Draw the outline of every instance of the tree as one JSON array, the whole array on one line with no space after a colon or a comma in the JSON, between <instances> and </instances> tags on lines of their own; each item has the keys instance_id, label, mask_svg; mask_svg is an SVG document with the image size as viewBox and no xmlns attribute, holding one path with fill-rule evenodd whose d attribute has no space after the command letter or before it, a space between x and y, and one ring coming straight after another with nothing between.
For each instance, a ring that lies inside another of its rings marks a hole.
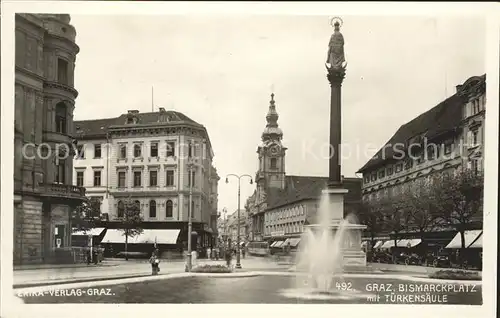
<instances>
[{"instance_id":1,"label":"tree","mask_svg":"<svg viewBox=\"0 0 500 318\"><path fill-rule=\"evenodd\" d=\"M477 173L471 169L463 168L459 168L453 173L443 173L434 183L432 190L434 192L438 216L440 218L455 228L461 234L461 248L465 249L465 232L476 216L480 214L482 210L482 201L484 185L484 180L482 175Z\"/></svg>"},{"instance_id":2,"label":"tree","mask_svg":"<svg viewBox=\"0 0 500 318\"><path fill-rule=\"evenodd\" d=\"M397 243L399 234L407 228L408 218L404 211L405 209L405 202L402 196L398 197L386 198L381 201L381 208L384 227L387 231L394 234L394 246L397 247Z\"/></svg>"},{"instance_id":3,"label":"tree","mask_svg":"<svg viewBox=\"0 0 500 318\"><path fill-rule=\"evenodd\" d=\"M402 199L405 203L404 208L408 222L408 227L412 227L418 231L421 240L424 241L424 233L434 227L439 219L439 215L437 212L437 201L432 186L434 178L430 179L422 178L413 183L412 186L411 191L407 191L402 195Z\"/></svg>"},{"instance_id":4,"label":"tree","mask_svg":"<svg viewBox=\"0 0 500 318\"><path fill-rule=\"evenodd\" d=\"M99 218L100 210L100 201L96 199L92 198L88 198L84 201L73 210L72 217L72 223L73 231L76 232L81 231L85 233L95 227L96 222Z\"/></svg>"},{"instance_id":5,"label":"tree","mask_svg":"<svg viewBox=\"0 0 500 318\"><path fill-rule=\"evenodd\" d=\"M121 230L125 238L125 259L128 260L128 237L134 237L143 233L142 225L143 219L141 214L140 205L138 201L133 201L130 197L123 201L124 208L122 220L122 226Z\"/></svg>"},{"instance_id":6,"label":"tree","mask_svg":"<svg viewBox=\"0 0 500 318\"><path fill-rule=\"evenodd\" d=\"M357 214L360 223L367 226L366 232L370 235L370 247L373 248L375 241L375 236L380 233L383 229L383 222L382 224L383 217L382 210L382 206L379 201L372 201L364 200L358 205Z\"/></svg>"}]
</instances>

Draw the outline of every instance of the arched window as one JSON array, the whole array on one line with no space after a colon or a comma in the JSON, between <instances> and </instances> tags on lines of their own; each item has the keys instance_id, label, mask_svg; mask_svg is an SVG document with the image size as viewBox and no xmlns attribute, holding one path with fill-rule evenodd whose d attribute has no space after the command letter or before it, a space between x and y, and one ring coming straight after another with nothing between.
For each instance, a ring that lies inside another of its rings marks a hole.
<instances>
[{"instance_id":1,"label":"arched window","mask_svg":"<svg viewBox=\"0 0 500 318\"><path fill-rule=\"evenodd\" d=\"M277 158L271 158L270 162L271 168L272 169L277 169Z\"/></svg>"},{"instance_id":2,"label":"arched window","mask_svg":"<svg viewBox=\"0 0 500 318\"><path fill-rule=\"evenodd\" d=\"M142 152L141 145L137 144L135 145L134 146L134 157L136 158L141 157Z\"/></svg>"},{"instance_id":3,"label":"arched window","mask_svg":"<svg viewBox=\"0 0 500 318\"><path fill-rule=\"evenodd\" d=\"M134 203L138 210L140 211L141 210L141 206L140 201L136 200Z\"/></svg>"},{"instance_id":4,"label":"arched window","mask_svg":"<svg viewBox=\"0 0 500 318\"><path fill-rule=\"evenodd\" d=\"M124 215L124 209L125 211L124 203L121 201L119 201L117 207L117 216L118 218L122 218Z\"/></svg>"},{"instance_id":5,"label":"arched window","mask_svg":"<svg viewBox=\"0 0 500 318\"><path fill-rule=\"evenodd\" d=\"M169 218L173 217L173 202L170 200L169 199L166 203L166 217Z\"/></svg>"},{"instance_id":6,"label":"arched window","mask_svg":"<svg viewBox=\"0 0 500 318\"><path fill-rule=\"evenodd\" d=\"M156 218L156 202L153 200L151 200L149 206L149 217L152 218Z\"/></svg>"},{"instance_id":7,"label":"arched window","mask_svg":"<svg viewBox=\"0 0 500 318\"><path fill-rule=\"evenodd\" d=\"M64 134L68 133L67 132L67 113L66 109L67 109L66 105L62 102L59 102L56 106L56 116L55 120L56 126L56 132Z\"/></svg>"}]
</instances>

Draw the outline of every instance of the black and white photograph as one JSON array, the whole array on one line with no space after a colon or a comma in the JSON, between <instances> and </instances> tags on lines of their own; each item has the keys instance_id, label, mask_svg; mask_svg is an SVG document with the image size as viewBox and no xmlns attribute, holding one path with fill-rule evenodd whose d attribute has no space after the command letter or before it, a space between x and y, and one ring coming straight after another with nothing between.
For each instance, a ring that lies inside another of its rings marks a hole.
<instances>
[{"instance_id":1,"label":"black and white photograph","mask_svg":"<svg viewBox=\"0 0 500 318\"><path fill-rule=\"evenodd\" d=\"M129 304L144 306L155 304L274 304L285 315L369 314L405 312L419 317L426 312L491 317L496 303L498 118L500 28L497 4L475 4L475 10L450 3L448 11L428 3L414 10L388 12L392 4L376 3L372 14L361 4L329 3L322 9L318 3L176 3L123 1L42 2L6 1L2 3L2 205L1 222L2 304L9 307L5 317L36 314L42 303L47 310L70 304L78 306ZM210 308L210 315L241 315L239 306ZM108 309L89 309L88 314L109 316ZM311 305L351 305L347 311L339 306L317 308ZM153 310L138 306L137 313L155 314ZM63 309L49 317L65 316ZM203 312L186 310L183 316Z\"/></svg>"}]
</instances>

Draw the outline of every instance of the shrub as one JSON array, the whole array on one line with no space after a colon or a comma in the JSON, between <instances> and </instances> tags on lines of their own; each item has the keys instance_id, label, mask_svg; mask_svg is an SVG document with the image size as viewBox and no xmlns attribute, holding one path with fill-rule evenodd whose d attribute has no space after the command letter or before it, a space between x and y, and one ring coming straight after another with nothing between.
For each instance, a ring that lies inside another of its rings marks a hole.
<instances>
[{"instance_id":1,"label":"shrub","mask_svg":"<svg viewBox=\"0 0 500 318\"><path fill-rule=\"evenodd\" d=\"M204 265L198 266L192 269L192 272L199 273L232 273L231 269L224 265L216 264L218 265Z\"/></svg>"},{"instance_id":2,"label":"shrub","mask_svg":"<svg viewBox=\"0 0 500 318\"><path fill-rule=\"evenodd\" d=\"M476 272L467 271L461 270L440 270L429 275L430 278L440 279L461 280L481 280L482 277L481 277L480 273Z\"/></svg>"}]
</instances>

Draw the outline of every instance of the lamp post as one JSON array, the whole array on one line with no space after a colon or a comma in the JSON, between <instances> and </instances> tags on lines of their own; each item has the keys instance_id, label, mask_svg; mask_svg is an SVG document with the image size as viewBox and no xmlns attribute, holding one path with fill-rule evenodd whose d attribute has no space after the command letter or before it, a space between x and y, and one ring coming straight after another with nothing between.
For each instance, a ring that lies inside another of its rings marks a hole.
<instances>
[{"instance_id":1,"label":"lamp post","mask_svg":"<svg viewBox=\"0 0 500 318\"><path fill-rule=\"evenodd\" d=\"M236 256L237 258L235 267L239 269L241 268L240 257L240 182L242 177L246 177L250 178L250 184L253 184L253 180L251 176L247 174L239 175L240 176L233 174L228 174L226 177L226 183L229 183L229 177L234 177L238 179L238 200L237 221L237 254Z\"/></svg>"}]
</instances>

